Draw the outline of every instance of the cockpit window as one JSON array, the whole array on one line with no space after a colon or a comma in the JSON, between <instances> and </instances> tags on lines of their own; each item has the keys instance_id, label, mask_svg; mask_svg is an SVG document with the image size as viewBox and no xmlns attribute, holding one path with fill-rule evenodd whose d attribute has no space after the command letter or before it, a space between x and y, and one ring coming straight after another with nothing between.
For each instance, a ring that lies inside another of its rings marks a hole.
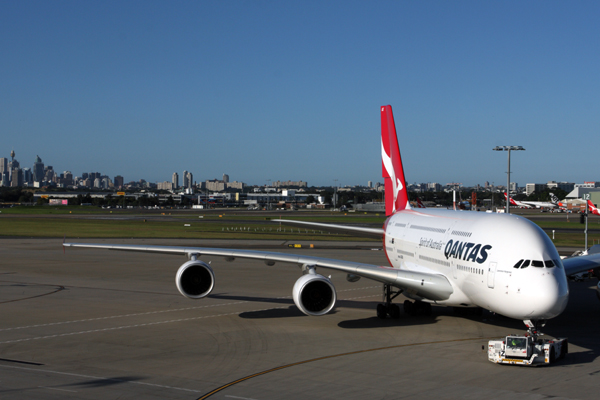
<instances>
[{"instance_id":1,"label":"cockpit window","mask_svg":"<svg viewBox=\"0 0 600 400\"><path fill-rule=\"evenodd\" d=\"M532 260L531 265L534 267L544 267L544 262L539 260Z\"/></svg>"},{"instance_id":2,"label":"cockpit window","mask_svg":"<svg viewBox=\"0 0 600 400\"><path fill-rule=\"evenodd\" d=\"M555 266L553 261L551 260L547 260L545 261L544 261L546 268L553 268Z\"/></svg>"},{"instance_id":3,"label":"cockpit window","mask_svg":"<svg viewBox=\"0 0 600 400\"><path fill-rule=\"evenodd\" d=\"M530 264L530 260L525 260L522 265L521 268L522 269L527 268Z\"/></svg>"},{"instance_id":4,"label":"cockpit window","mask_svg":"<svg viewBox=\"0 0 600 400\"><path fill-rule=\"evenodd\" d=\"M523 261L522 259L520 260L515 264L513 268L520 268L521 264Z\"/></svg>"}]
</instances>

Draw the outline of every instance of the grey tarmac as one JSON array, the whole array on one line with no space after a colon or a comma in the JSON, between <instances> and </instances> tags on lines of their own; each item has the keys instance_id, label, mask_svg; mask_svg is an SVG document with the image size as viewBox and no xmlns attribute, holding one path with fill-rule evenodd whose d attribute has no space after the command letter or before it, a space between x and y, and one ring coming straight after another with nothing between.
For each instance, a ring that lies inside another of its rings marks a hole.
<instances>
[{"instance_id":1,"label":"grey tarmac","mask_svg":"<svg viewBox=\"0 0 600 400\"><path fill-rule=\"evenodd\" d=\"M593 289L595 282L570 283L571 301L562 316L550 321L544 330L548 335L569 337L569 357L549 367L531 368L493 365L482 350L488 339L525 331L523 323L486 312L479 317L455 316L452 309L433 306L433 316L379 320L374 308L381 299L381 285L364 279L351 284L343 274L322 270L318 271L331 276L340 298L333 313L319 318L301 315L291 299L292 288L301 271L294 265L277 264L270 267L259 261L211 259L217 280L214 292L206 299L191 301L178 294L173 277L185 258L169 255L145 254L89 249L62 249L60 239L0 239L0 398L5 399L284 399L442 399L487 398L492 399L597 398L600 369L598 334L600 327L600 304ZM290 248L280 241L96 240L90 242L237 247L286 252L305 252L313 255L386 265L385 254L372 243L315 243L315 247ZM405 300L400 295L395 301L400 304Z\"/></svg>"}]
</instances>

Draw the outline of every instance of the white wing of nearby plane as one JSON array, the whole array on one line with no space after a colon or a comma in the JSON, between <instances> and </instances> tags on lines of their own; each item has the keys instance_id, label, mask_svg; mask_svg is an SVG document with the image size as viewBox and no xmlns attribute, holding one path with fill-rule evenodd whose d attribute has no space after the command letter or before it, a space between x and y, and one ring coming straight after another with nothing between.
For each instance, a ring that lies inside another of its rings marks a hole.
<instances>
[{"instance_id":1,"label":"white wing of nearby plane","mask_svg":"<svg viewBox=\"0 0 600 400\"><path fill-rule=\"evenodd\" d=\"M582 256L578 256L567 258L562 260L567 275L571 275L586 271L600 267L600 253L596 254Z\"/></svg>"},{"instance_id":2,"label":"white wing of nearby plane","mask_svg":"<svg viewBox=\"0 0 600 400\"><path fill-rule=\"evenodd\" d=\"M296 264L302 267L303 274L294 284L293 299L299 309L307 315L324 315L334 307L336 299L335 287L329 278L316 273L317 267L346 272L350 282L362 277L383 283L386 300L377 306L377 315L382 318L399 316L399 307L392 301L400 292L415 302L405 301L404 308L410 314L431 312L431 304L460 307L480 307L513 318L533 321L533 327L558 315L565 309L568 298L568 288L565 270L576 272L585 265L597 264L596 257L580 257L562 262L552 242L541 228L525 218L512 215L415 208L410 206L391 106L381 106L381 123L382 174L385 184L386 220L382 229L375 228L293 221L274 220L312 228L342 231L362 236L378 237L383 239L385 253L390 264L386 266L374 265L302 255L260 251L194 247L94 244L84 243L64 243L64 247L82 247L118 250L153 252L185 255L189 259L179 269L176 276L177 289L186 297L196 299L209 295L215 285L215 277L210 265L199 257L222 257L228 262L238 258L261 260L270 265L276 262Z\"/></svg>"},{"instance_id":3,"label":"white wing of nearby plane","mask_svg":"<svg viewBox=\"0 0 600 400\"><path fill-rule=\"evenodd\" d=\"M273 222L279 222L284 223L287 225L294 225L307 228L316 229L321 229L333 232L338 232L354 234L354 235L362 237L367 237L381 239L384 234L384 230L381 228L373 228L354 226L313 222L292 220L274 219Z\"/></svg>"}]
</instances>

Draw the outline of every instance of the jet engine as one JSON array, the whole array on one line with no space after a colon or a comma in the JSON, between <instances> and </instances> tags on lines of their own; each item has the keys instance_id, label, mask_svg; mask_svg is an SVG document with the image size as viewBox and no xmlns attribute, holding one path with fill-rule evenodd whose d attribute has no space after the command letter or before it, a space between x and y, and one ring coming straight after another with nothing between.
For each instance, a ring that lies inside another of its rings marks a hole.
<instances>
[{"instance_id":1,"label":"jet engine","mask_svg":"<svg viewBox=\"0 0 600 400\"><path fill-rule=\"evenodd\" d=\"M314 273L308 273L299 278L296 282L293 289L293 300L297 307L305 314L311 316L318 316L326 314L334 307L336 300L336 293L335 288L329 279L324 276Z\"/></svg>"},{"instance_id":2,"label":"jet engine","mask_svg":"<svg viewBox=\"0 0 600 400\"><path fill-rule=\"evenodd\" d=\"M197 260L184 263L179 269L176 275L176 284L179 291L185 297L192 299L199 299L209 295L214 286L215 279L213 271L209 265L202 261Z\"/></svg>"}]
</instances>

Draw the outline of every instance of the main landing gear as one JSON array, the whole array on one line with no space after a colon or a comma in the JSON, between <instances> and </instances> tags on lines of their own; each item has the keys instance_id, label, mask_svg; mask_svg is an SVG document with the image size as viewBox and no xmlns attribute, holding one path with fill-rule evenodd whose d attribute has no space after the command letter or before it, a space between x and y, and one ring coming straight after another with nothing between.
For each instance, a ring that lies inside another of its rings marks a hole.
<instances>
[{"instance_id":1,"label":"main landing gear","mask_svg":"<svg viewBox=\"0 0 600 400\"><path fill-rule=\"evenodd\" d=\"M405 300L404 305L404 309L405 313L412 316L421 315L431 316L432 312L431 304L426 302L418 301L412 302L408 300Z\"/></svg>"},{"instance_id":2,"label":"main landing gear","mask_svg":"<svg viewBox=\"0 0 600 400\"><path fill-rule=\"evenodd\" d=\"M385 319L388 315L392 318L398 319L400 316L400 309L398 305L392 304L392 300L402 293L402 290L393 291L391 285L384 284L383 289L383 295L385 304L381 304L381 303L377 305L377 317L381 319Z\"/></svg>"},{"instance_id":3,"label":"main landing gear","mask_svg":"<svg viewBox=\"0 0 600 400\"><path fill-rule=\"evenodd\" d=\"M403 292L400 290L394 291L391 285L383 285L383 295L385 304L377 304L377 317L384 320L388 315L392 318L396 319L400 317L400 307L391 301ZM413 302L407 299L404 303L404 312L409 315L413 316L420 315L431 315L432 310L431 308L431 304L420 301Z\"/></svg>"}]
</instances>

